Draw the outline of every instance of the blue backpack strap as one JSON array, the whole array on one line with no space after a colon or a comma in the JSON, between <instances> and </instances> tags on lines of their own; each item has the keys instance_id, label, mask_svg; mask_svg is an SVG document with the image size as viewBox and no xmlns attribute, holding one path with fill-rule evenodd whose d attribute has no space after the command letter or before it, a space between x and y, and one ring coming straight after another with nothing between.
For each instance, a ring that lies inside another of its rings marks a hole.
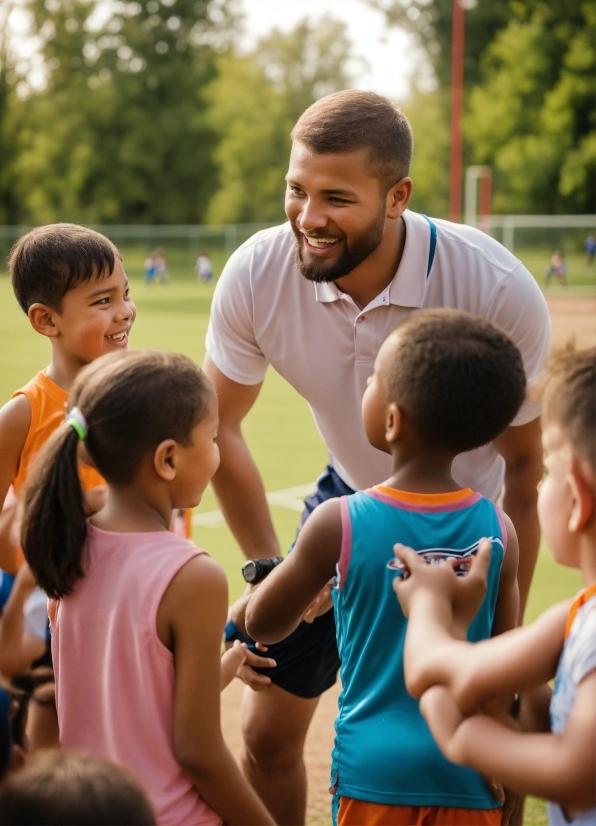
<instances>
[{"instance_id":1,"label":"blue backpack strap","mask_svg":"<svg viewBox=\"0 0 596 826\"><path fill-rule=\"evenodd\" d=\"M424 219L425 218L429 224L430 230L430 237L429 254L427 268L427 272L426 276L428 279L432 267L435 255L437 238L437 229L436 225L428 216L424 215Z\"/></svg>"}]
</instances>

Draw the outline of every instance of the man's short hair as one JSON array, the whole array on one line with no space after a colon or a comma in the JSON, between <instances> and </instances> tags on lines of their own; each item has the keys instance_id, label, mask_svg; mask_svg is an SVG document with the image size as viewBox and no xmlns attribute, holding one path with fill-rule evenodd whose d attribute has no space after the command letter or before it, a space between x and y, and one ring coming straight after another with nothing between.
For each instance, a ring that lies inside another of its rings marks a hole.
<instances>
[{"instance_id":1,"label":"man's short hair","mask_svg":"<svg viewBox=\"0 0 596 826\"><path fill-rule=\"evenodd\" d=\"M388 372L388 396L408 417L418 434L428 445L457 454L477 448L495 439L513 420L525 398L526 378L520 351L504 331L486 319L461 311L448 309L421 310L405 320L394 333L398 340Z\"/></svg>"},{"instance_id":2,"label":"man's short hair","mask_svg":"<svg viewBox=\"0 0 596 826\"><path fill-rule=\"evenodd\" d=\"M26 314L33 303L40 303L60 312L63 296L80 283L90 280L94 276L111 275L114 269L116 256L121 257L115 245L100 233L82 226L66 223L58 223L38 227L30 231L16 241L9 256L9 268L13 289L20 306Z\"/></svg>"},{"instance_id":3,"label":"man's short hair","mask_svg":"<svg viewBox=\"0 0 596 826\"><path fill-rule=\"evenodd\" d=\"M368 149L368 160L372 173L378 177L385 192L408 174L413 150L413 137L411 128L406 116L387 99L375 93L358 90L343 90L329 95L312 104L299 118L291 133L292 140L297 141L313 151L321 154L354 152L363 149Z\"/></svg>"},{"instance_id":4,"label":"man's short hair","mask_svg":"<svg viewBox=\"0 0 596 826\"><path fill-rule=\"evenodd\" d=\"M552 423L559 426L570 443L574 453L592 468L596 467L596 347L576 351L571 343L563 350L553 355L549 363L543 389L543 419L546 424Z\"/></svg>"}]
</instances>

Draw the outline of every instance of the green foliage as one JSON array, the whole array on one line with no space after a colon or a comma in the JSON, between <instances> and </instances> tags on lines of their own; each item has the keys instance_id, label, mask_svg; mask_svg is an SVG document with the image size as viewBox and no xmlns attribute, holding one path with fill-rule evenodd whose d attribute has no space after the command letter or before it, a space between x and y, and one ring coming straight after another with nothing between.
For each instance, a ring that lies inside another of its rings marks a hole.
<instances>
[{"instance_id":1,"label":"green foliage","mask_svg":"<svg viewBox=\"0 0 596 826\"><path fill-rule=\"evenodd\" d=\"M410 172L413 183L413 192L411 206L413 210L438 217L448 217L449 177L447 173L449 166L450 139L449 130L449 97L444 90L440 89L427 94L415 89L403 106L403 110L410 120L414 135L414 152Z\"/></svg>"},{"instance_id":2,"label":"green foliage","mask_svg":"<svg viewBox=\"0 0 596 826\"><path fill-rule=\"evenodd\" d=\"M493 167L493 211L497 213L593 213L596 200L595 65L596 10L593 3L582 0L499 0L473 3L465 2L465 60L466 114L464 120L464 164L483 163ZM435 102L422 103L415 92L413 104L405 107L411 116L426 162L417 161L425 181L435 175L435 184L441 187L448 165L444 142L449 122L448 98L451 84L451 32L453 0L369 0L370 4L385 10L389 22L412 30L425 49L444 101L441 118ZM426 134L438 131L438 151L445 164L442 176L426 149Z\"/></svg>"},{"instance_id":3,"label":"green foliage","mask_svg":"<svg viewBox=\"0 0 596 826\"><path fill-rule=\"evenodd\" d=\"M169 0L159 3L118 2L104 25L96 29L92 19L98 3L72 0L29 0L34 32L42 39L42 50L48 75L47 89L30 95L22 104L24 119L16 168L22 212L18 219L36 223L59 219L91 222L115 222L182 223L200 221L216 183L216 172L211 156L218 138L207 122L201 88L214 76L215 48L223 48L232 31L229 0Z\"/></svg>"},{"instance_id":4,"label":"green foliage","mask_svg":"<svg viewBox=\"0 0 596 826\"><path fill-rule=\"evenodd\" d=\"M465 135L471 147L473 162L490 164L495 171L495 189L494 208L496 212L580 213L593 211L596 198L596 148L594 107L595 83L594 38L596 34L596 13L593 4L577 1L564 4L535 4L529 13L514 18L496 37L483 57L485 81L473 89L469 101L469 112L465 124Z\"/></svg>"},{"instance_id":5,"label":"green foliage","mask_svg":"<svg viewBox=\"0 0 596 826\"><path fill-rule=\"evenodd\" d=\"M207 217L211 223L270 221L283 219L284 180L290 147L289 133L300 114L321 96L349 86L351 80L346 66L351 57L351 46L345 32L345 24L326 17L315 26L304 19L289 34L275 30L258 44L253 53L243 57L228 52L217 61L218 76L205 90L205 97L210 106L209 122L221 137L214 156L219 168L220 186L209 205Z\"/></svg>"}]
</instances>

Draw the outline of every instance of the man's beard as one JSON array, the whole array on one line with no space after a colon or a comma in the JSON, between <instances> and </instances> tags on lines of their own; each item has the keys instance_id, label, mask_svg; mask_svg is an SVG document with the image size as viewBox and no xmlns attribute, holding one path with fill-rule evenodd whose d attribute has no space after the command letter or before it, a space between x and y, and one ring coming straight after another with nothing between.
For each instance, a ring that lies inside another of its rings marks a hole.
<instances>
[{"instance_id":1,"label":"man's beard","mask_svg":"<svg viewBox=\"0 0 596 826\"><path fill-rule=\"evenodd\" d=\"M345 242L343 251L336 263L329 266L322 262L316 261L309 265L304 260L302 254L303 234L292 225L296 237L294 247L294 258L296 267L304 278L314 283L330 283L347 275L355 269L376 250L382 241L385 225L385 209L383 203L383 208L366 229L349 244Z\"/></svg>"}]
</instances>

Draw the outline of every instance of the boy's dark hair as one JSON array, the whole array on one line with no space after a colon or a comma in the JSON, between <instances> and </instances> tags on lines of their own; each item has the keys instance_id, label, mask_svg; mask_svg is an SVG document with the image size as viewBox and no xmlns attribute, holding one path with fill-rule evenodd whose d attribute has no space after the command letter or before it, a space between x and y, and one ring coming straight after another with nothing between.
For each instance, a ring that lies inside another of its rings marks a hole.
<instances>
[{"instance_id":1,"label":"boy's dark hair","mask_svg":"<svg viewBox=\"0 0 596 826\"><path fill-rule=\"evenodd\" d=\"M557 424L569 440L574 452L592 468L596 466L596 347L577 351L571 343L563 350L555 354L550 360L543 388L544 422Z\"/></svg>"},{"instance_id":2,"label":"boy's dark hair","mask_svg":"<svg viewBox=\"0 0 596 826\"><path fill-rule=\"evenodd\" d=\"M516 346L502 330L487 320L461 311L446 309L420 311L401 324L394 333L399 339L391 364L388 377L389 399L397 404L410 419L421 438L428 444L457 454L477 448L493 440L511 423L525 398L526 380L521 354Z\"/></svg>"},{"instance_id":3,"label":"boy's dark hair","mask_svg":"<svg viewBox=\"0 0 596 826\"><path fill-rule=\"evenodd\" d=\"M63 296L78 284L89 280L94 276L111 275L114 269L116 256L121 257L119 251L106 237L95 231L75 224L59 223L36 227L17 240L13 246L9 258L9 268L13 289L20 306L26 314L33 303L40 303L60 312Z\"/></svg>"},{"instance_id":4,"label":"boy's dark hair","mask_svg":"<svg viewBox=\"0 0 596 826\"><path fill-rule=\"evenodd\" d=\"M21 770L5 781L0 790L0 824L15 824L19 826L27 824L79 824L83 826L108 826L126 824L144 826L157 823L151 805L143 789L126 770L112 763L88 754L53 750L39 752L32 757Z\"/></svg>"},{"instance_id":5,"label":"boy's dark hair","mask_svg":"<svg viewBox=\"0 0 596 826\"><path fill-rule=\"evenodd\" d=\"M358 90L344 90L329 95L312 104L299 118L291 133L292 140L297 141L313 151L321 154L354 152L363 149L368 149L368 160L372 173L379 178L384 193L408 174L413 150L413 137L411 128L406 116L387 99L375 93Z\"/></svg>"},{"instance_id":6,"label":"boy's dark hair","mask_svg":"<svg viewBox=\"0 0 596 826\"><path fill-rule=\"evenodd\" d=\"M109 484L124 486L130 484L146 455L168 438L182 444L189 444L194 427L207 415L214 393L211 383L197 365L185 355L153 351L126 351L100 357L84 367L77 375L69 396L69 410L78 407L87 421L88 432L84 445L89 459ZM24 493L24 510L21 536L24 553L39 585L51 597L60 599L70 592L77 580L84 575L82 553L87 528L83 496L78 472L79 438L72 426L65 422L51 436L42 449L30 475Z\"/></svg>"}]
</instances>

